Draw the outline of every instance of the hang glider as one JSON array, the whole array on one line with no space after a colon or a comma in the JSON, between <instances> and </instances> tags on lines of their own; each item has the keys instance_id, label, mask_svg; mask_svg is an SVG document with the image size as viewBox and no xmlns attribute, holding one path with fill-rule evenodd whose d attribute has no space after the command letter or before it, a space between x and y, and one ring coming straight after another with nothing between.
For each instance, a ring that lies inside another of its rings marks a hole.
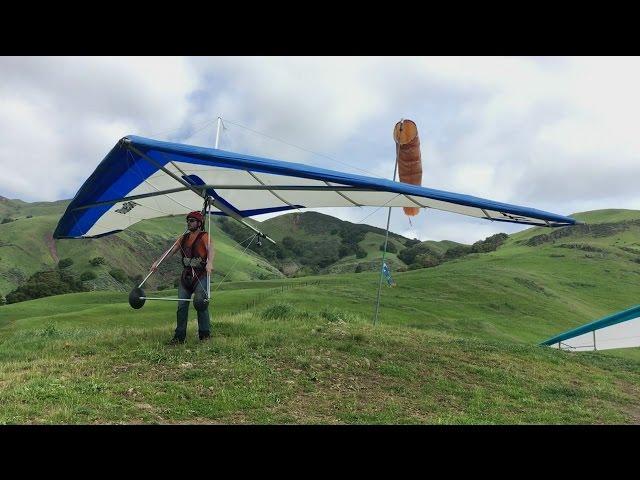
<instances>
[{"instance_id":1,"label":"hang glider","mask_svg":"<svg viewBox=\"0 0 640 480\"><path fill-rule=\"evenodd\" d=\"M540 345L571 351L589 351L636 347L640 347L640 304L626 310L616 313L553 337L541 343Z\"/></svg>"},{"instance_id":2,"label":"hang glider","mask_svg":"<svg viewBox=\"0 0 640 480\"><path fill-rule=\"evenodd\" d=\"M215 149L161 141L135 136L128 136L120 139L82 186L60 220L54 233L54 238L95 238L119 232L142 220L171 215L179 215L202 208L203 199L211 198L211 215L230 215L240 221L245 217L266 213L313 207L345 207L370 206L431 208L496 221L551 227L558 227L576 224L572 218L530 208L454 193L371 177L356 175L299 164L251 156Z\"/></svg>"}]
</instances>

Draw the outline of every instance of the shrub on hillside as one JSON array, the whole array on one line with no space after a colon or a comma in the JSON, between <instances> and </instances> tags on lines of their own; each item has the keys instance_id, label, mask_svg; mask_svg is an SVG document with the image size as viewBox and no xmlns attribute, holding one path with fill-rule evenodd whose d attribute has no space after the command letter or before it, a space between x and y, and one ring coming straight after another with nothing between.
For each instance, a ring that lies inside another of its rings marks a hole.
<instances>
[{"instance_id":1,"label":"shrub on hillside","mask_svg":"<svg viewBox=\"0 0 640 480\"><path fill-rule=\"evenodd\" d=\"M122 269L113 269L109 271L109 274L116 280L121 283L126 284L128 279L125 273Z\"/></svg>"},{"instance_id":2,"label":"shrub on hillside","mask_svg":"<svg viewBox=\"0 0 640 480\"><path fill-rule=\"evenodd\" d=\"M433 267L439 265L441 262L441 258L438 256L431 253L420 254L415 256L415 262L422 267L425 268Z\"/></svg>"},{"instance_id":3,"label":"shrub on hillside","mask_svg":"<svg viewBox=\"0 0 640 480\"><path fill-rule=\"evenodd\" d=\"M1 306L6 304L6 300L4 296L2 295L0 295L0 306Z\"/></svg>"},{"instance_id":4,"label":"shrub on hillside","mask_svg":"<svg viewBox=\"0 0 640 480\"><path fill-rule=\"evenodd\" d=\"M472 253L472 247L465 245L457 245L450 248L445 252L444 256L444 260L447 261L457 258L461 257L470 253Z\"/></svg>"},{"instance_id":5,"label":"shrub on hillside","mask_svg":"<svg viewBox=\"0 0 640 480\"><path fill-rule=\"evenodd\" d=\"M427 244L423 243L419 243L404 249L398 254L398 258L408 265L411 265L415 263L419 264L421 263L415 259L421 255L428 255L434 258L440 259L438 253L432 250Z\"/></svg>"},{"instance_id":6,"label":"shrub on hillside","mask_svg":"<svg viewBox=\"0 0 640 480\"><path fill-rule=\"evenodd\" d=\"M358 258L358 259L367 257L367 253L363 248L358 245L356 248L355 252L356 254L356 258Z\"/></svg>"},{"instance_id":7,"label":"shrub on hillside","mask_svg":"<svg viewBox=\"0 0 640 480\"><path fill-rule=\"evenodd\" d=\"M505 242L508 237L508 235L504 233L499 233L488 237L483 240L476 242L472 245L472 253L482 253L494 251L501 245Z\"/></svg>"},{"instance_id":8,"label":"shrub on hillside","mask_svg":"<svg viewBox=\"0 0 640 480\"><path fill-rule=\"evenodd\" d=\"M81 274L80 279L82 281L87 281L95 279L97 277L95 273L91 271L86 271Z\"/></svg>"},{"instance_id":9,"label":"shrub on hillside","mask_svg":"<svg viewBox=\"0 0 640 480\"><path fill-rule=\"evenodd\" d=\"M74 263L73 259L69 258L63 258L65 259L61 259L58 263L58 267L59 269L63 269L68 267L72 265Z\"/></svg>"},{"instance_id":10,"label":"shrub on hillside","mask_svg":"<svg viewBox=\"0 0 640 480\"><path fill-rule=\"evenodd\" d=\"M355 269L355 273L361 273L363 270L362 264L358 264Z\"/></svg>"},{"instance_id":11,"label":"shrub on hillside","mask_svg":"<svg viewBox=\"0 0 640 480\"><path fill-rule=\"evenodd\" d=\"M4 218L0 223L0 224L4 224L9 223L14 221L14 219L10 218L6 217L8 218Z\"/></svg>"},{"instance_id":12,"label":"shrub on hillside","mask_svg":"<svg viewBox=\"0 0 640 480\"><path fill-rule=\"evenodd\" d=\"M319 313L321 318L330 322L343 322L347 323L361 320L360 315L347 311L343 311L337 308L324 307Z\"/></svg>"},{"instance_id":13,"label":"shrub on hillside","mask_svg":"<svg viewBox=\"0 0 640 480\"><path fill-rule=\"evenodd\" d=\"M80 280L78 280L60 269L56 270L37 272L30 277L25 284L20 286L6 296L6 300L7 304L33 299L55 295L69 293L87 291Z\"/></svg>"},{"instance_id":14,"label":"shrub on hillside","mask_svg":"<svg viewBox=\"0 0 640 480\"><path fill-rule=\"evenodd\" d=\"M294 314L295 310L293 306L289 304L285 303L278 303L270 306L265 309L262 314L263 318L271 320L276 319L285 319L289 318Z\"/></svg>"},{"instance_id":15,"label":"shrub on hillside","mask_svg":"<svg viewBox=\"0 0 640 480\"><path fill-rule=\"evenodd\" d=\"M89 262L92 266L96 266L96 267L100 265L105 264L105 260L104 257L95 257L91 259L90 258Z\"/></svg>"},{"instance_id":16,"label":"shrub on hillside","mask_svg":"<svg viewBox=\"0 0 640 480\"><path fill-rule=\"evenodd\" d=\"M390 253L396 253L398 252L397 248L395 244L391 242L387 242L387 244L386 251ZM384 251L384 247L385 247L384 243L385 242L381 243L379 249L380 251Z\"/></svg>"}]
</instances>

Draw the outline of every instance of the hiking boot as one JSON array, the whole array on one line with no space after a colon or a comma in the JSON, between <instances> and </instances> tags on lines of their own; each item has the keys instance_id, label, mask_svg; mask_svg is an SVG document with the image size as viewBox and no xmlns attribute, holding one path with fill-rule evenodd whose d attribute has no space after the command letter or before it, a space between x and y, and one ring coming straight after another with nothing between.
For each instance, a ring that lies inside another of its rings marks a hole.
<instances>
[{"instance_id":1,"label":"hiking boot","mask_svg":"<svg viewBox=\"0 0 640 480\"><path fill-rule=\"evenodd\" d=\"M182 339L174 336L167 344L168 345L173 346L171 345L183 344L185 343L185 339Z\"/></svg>"},{"instance_id":2,"label":"hiking boot","mask_svg":"<svg viewBox=\"0 0 640 480\"><path fill-rule=\"evenodd\" d=\"M210 333L211 332L199 332L199 340L202 341L208 340L211 338Z\"/></svg>"}]
</instances>

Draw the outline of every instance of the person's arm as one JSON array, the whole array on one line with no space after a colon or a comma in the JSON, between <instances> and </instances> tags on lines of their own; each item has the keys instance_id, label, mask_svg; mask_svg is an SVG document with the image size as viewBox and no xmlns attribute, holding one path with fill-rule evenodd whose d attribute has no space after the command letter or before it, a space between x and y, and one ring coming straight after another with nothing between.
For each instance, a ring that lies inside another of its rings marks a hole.
<instances>
[{"instance_id":1,"label":"person's arm","mask_svg":"<svg viewBox=\"0 0 640 480\"><path fill-rule=\"evenodd\" d=\"M174 244L168 256L169 257L171 256L180 249L180 242L182 238L183 237L178 237L178 238ZM156 271L158 267L159 260L157 260L152 264L151 269L151 271Z\"/></svg>"},{"instance_id":2,"label":"person's arm","mask_svg":"<svg viewBox=\"0 0 640 480\"><path fill-rule=\"evenodd\" d=\"M213 261L215 256L215 252L213 239L209 237L209 233L207 233L210 242L208 246L208 251L206 269L207 273L211 274L213 267Z\"/></svg>"}]
</instances>

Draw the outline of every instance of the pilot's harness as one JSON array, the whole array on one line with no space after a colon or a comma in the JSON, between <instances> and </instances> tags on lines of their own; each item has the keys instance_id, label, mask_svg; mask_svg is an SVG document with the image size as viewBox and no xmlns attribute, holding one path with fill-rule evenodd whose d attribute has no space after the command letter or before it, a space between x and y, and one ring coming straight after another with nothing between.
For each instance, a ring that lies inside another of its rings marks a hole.
<instances>
[{"instance_id":1,"label":"pilot's harness","mask_svg":"<svg viewBox=\"0 0 640 480\"><path fill-rule=\"evenodd\" d=\"M194 257L195 249L202 237L206 232L204 231L200 231L190 246L184 246L191 232L186 232L180 241L180 247L182 258L183 270L181 276L181 280L183 287L191 291L195 290L196 284L197 281L202 278L206 278L206 258L198 257ZM192 260L196 260L196 264L192 265ZM188 258L188 262L184 260Z\"/></svg>"}]
</instances>

